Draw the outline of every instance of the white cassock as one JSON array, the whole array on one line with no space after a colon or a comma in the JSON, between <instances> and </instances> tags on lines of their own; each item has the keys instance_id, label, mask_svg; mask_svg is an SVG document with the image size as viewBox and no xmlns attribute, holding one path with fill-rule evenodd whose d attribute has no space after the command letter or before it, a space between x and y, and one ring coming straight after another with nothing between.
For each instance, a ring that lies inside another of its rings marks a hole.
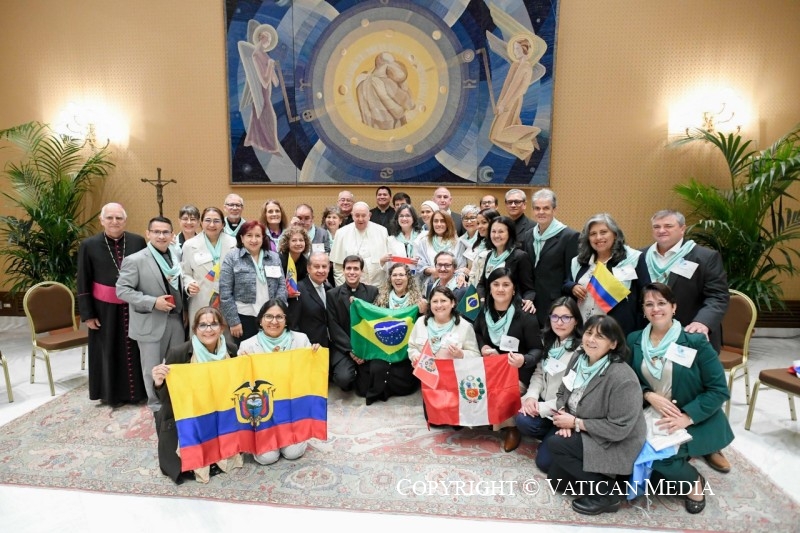
<instances>
[{"instance_id":1,"label":"white cassock","mask_svg":"<svg viewBox=\"0 0 800 533\"><path fill-rule=\"evenodd\" d=\"M388 253L387 243L388 237L387 231L383 226L369 221L365 231L359 231L354 223L346 225L338 230L331 248L330 259L334 266L334 278L337 286L344 284L343 261L348 255L359 255L364 261L364 266L360 282L370 285L379 286L386 280L386 273L381 267L380 258Z\"/></svg>"}]
</instances>

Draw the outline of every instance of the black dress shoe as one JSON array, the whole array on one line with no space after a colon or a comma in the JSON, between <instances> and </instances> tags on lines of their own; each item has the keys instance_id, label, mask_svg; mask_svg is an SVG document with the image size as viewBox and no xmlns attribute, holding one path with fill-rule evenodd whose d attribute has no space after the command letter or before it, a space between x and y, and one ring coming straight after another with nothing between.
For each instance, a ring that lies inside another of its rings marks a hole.
<instances>
[{"instance_id":1,"label":"black dress shoe","mask_svg":"<svg viewBox=\"0 0 800 533\"><path fill-rule=\"evenodd\" d=\"M700 501L690 499L687 494L685 498L685 507L688 513L693 514L697 514L703 511L706 505L706 498L704 493L703 497ZM700 474L699 478L701 485L704 489L705 485L705 481L704 477Z\"/></svg>"},{"instance_id":2,"label":"black dress shoe","mask_svg":"<svg viewBox=\"0 0 800 533\"><path fill-rule=\"evenodd\" d=\"M572 509L581 514L590 515L596 515L607 512L610 513L617 512L620 507L620 501L618 496L612 495L590 495L575 499L572 503Z\"/></svg>"}]
</instances>

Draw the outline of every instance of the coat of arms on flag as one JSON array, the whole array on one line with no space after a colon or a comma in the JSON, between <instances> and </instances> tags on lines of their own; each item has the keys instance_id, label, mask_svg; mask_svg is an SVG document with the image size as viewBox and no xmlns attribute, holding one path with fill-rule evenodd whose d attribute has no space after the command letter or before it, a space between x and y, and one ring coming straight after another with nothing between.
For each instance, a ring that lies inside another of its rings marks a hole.
<instances>
[{"instance_id":1,"label":"coat of arms on flag","mask_svg":"<svg viewBox=\"0 0 800 533\"><path fill-rule=\"evenodd\" d=\"M609 271L605 264L597 261L593 275L587 286L587 290L592 296L603 311L607 313L630 294L630 290Z\"/></svg>"},{"instance_id":2,"label":"coat of arms on flag","mask_svg":"<svg viewBox=\"0 0 800 533\"><path fill-rule=\"evenodd\" d=\"M350 304L351 330L351 344L353 353L365 360L381 359L391 363L396 363L407 358L410 333L419 311L417 305L399 309L390 309L377 306L357 298Z\"/></svg>"},{"instance_id":3,"label":"coat of arms on flag","mask_svg":"<svg viewBox=\"0 0 800 533\"><path fill-rule=\"evenodd\" d=\"M438 370L436 365L436 361L432 353L430 342L426 341L416 365L413 371L413 375L415 376L428 386L432 388L436 388L439 378Z\"/></svg>"},{"instance_id":4,"label":"coat of arms on flag","mask_svg":"<svg viewBox=\"0 0 800 533\"><path fill-rule=\"evenodd\" d=\"M429 423L450 425L475 426L501 423L511 417L519 411L521 404L518 381L518 370L509 364L506 355L461 359L436 359L435 363L439 377L438 382L433 388L423 381L422 392Z\"/></svg>"},{"instance_id":5,"label":"coat of arms on flag","mask_svg":"<svg viewBox=\"0 0 800 533\"><path fill-rule=\"evenodd\" d=\"M310 347L288 351L237 357L214 362L171 365L166 381L173 407L183 470L187 471L206 466L239 452L260 454L313 438L327 439L328 350L320 347L315 353Z\"/></svg>"},{"instance_id":6,"label":"coat of arms on flag","mask_svg":"<svg viewBox=\"0 0 800 533\"><path fill-rule=\"evenodd\" d=\"M298 288L297 269L294 261L290 254L288 253L286 282L287 290L287 295L291 298L299 296L300 292Z\"/></svg>"}]
</instances>

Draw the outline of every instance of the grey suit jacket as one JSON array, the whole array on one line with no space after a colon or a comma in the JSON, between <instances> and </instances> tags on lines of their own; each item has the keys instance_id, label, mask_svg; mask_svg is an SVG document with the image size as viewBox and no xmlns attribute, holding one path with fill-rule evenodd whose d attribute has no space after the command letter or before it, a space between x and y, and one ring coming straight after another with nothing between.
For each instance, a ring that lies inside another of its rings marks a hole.
<instances>
[{"instance_id":1,"label":"grey suit jacket","mask_svg":"<svg viewBox=\"0 0 800 533\"><path fill-rule=\"evenodd\" d=\"M315 226L316 229L314 237L312 241L312 245L322 243L324 246L325 253L330 253L331 244L330 240L330 236L327 230L320 226Z\"/></svg>"},{"instance_id":2,"label":"grey suit jacket","mask_svg":"<svg viewBox=\"0 0 800 533\"><path fill-rule=\"evenodd\" d=\"M123 259L116 287L117 297L124 301L128 302L130 314L129 333L130 338L138 341L153 342L159 341L163 335L167 323L168 313L155 309L155 304L158 297L169 293L160 269L148 247Z\"/></svg>"}]
</instances>

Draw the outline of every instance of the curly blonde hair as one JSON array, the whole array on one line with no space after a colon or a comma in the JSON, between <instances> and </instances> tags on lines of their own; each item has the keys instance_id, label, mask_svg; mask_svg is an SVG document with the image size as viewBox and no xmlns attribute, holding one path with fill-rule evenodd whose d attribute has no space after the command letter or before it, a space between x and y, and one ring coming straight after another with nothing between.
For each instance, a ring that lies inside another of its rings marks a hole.
<instances>
[{"instance_id":1,"label":"curly blonde hair","mask_svg":"<svg viewBox=\"0 0 800 533\"><path fill-rule=\"evenodd\" d=\"M391 276L393 271L399 268L403 269L408 279L408 288L407 293L409 297L406 303L408 307L415 305L423 296L415 278L411 273L409 266L403 263L393 263L388 270L388 275L386 280L379 289L379 293L374 304L381 307L389 307L389 296L393 289L391 282Z\"/></svg>"},{"instance_id":2,"label":"curly blonde hair","mask_svg":"<svg viewBox=\"0 0 800 533\"><path fill-rule=\"evenodd\" d=\"M305 242L304 254L308 253L311 249L311 242L307 232L304 228L297 226L289 226L282 234L280 238L278 251L282 254L289 254L289 243L293 235L302 234Z\"/></svg>"}]
</instances>

